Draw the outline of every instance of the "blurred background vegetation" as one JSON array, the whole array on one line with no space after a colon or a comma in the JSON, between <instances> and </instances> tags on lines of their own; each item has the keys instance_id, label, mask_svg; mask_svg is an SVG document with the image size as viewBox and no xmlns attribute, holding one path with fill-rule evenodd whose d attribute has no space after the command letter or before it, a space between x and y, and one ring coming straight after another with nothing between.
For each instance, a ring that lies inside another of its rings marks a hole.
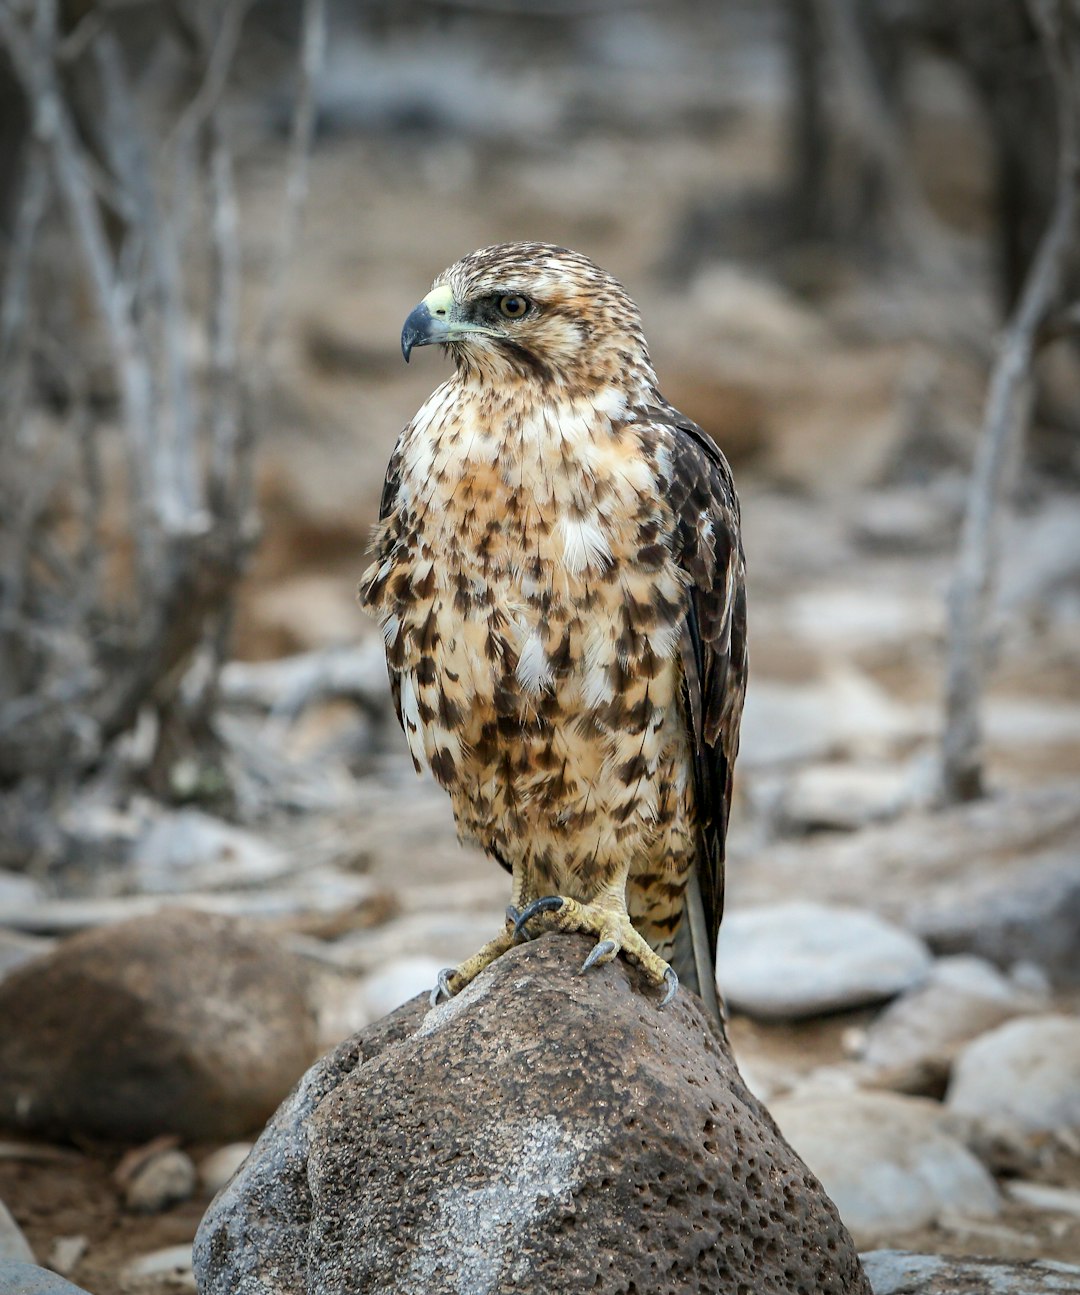
<instances>
[{"instance_id":1,"label":"blurred background vegetation","mask_svg":"<svg viewBox=\"0 0 1080 1295\"><path fill-rule=\"evenodd\" d=\"M648 3L643 0L417 0L407 3L300 0L1 0L0 5L0 512L4 518L0 618L0 808L6 865L55 873L94 853L101 811L145 794L159 801L196 801L247 819L295 806L296 758L258 739L250 711L346 698L353 732L329 724L352 772L392 744L369 635L351 600L391 441L439 375L438 361L401 368L396 340L402 317L441 267L485 242L534 237L579 247L621 276L640 301L666 395L710 430L734 463L746 502L756 680L808 684L850 666L884 704L924 708L902 751L935 747L944 725L933 713L949 677L953 762L888 801L967 798L987 787L978 701L987 643L1008 688L1023 674L1067 693L1076 656L1073 494L1080 480L1075 211L1075 95L1068 86L1077 15L1071 3L802 0ZM985 396L1003 325L1024 312L1023 292L1055 210L1062 228L1012 354L1020 405L1005 374L996 421ZM997 572L999 496L1005 498L1009 605L985 599ZM769 622L776 594L803 596L800 633ZM290 656L291 676L221 672L224 665ZM1035 767L1007 733L990 759ZM953 579L953 661L946 672L945 593ZM967 510L967 575L949 576Z\"/></svg>"}]
</instances>

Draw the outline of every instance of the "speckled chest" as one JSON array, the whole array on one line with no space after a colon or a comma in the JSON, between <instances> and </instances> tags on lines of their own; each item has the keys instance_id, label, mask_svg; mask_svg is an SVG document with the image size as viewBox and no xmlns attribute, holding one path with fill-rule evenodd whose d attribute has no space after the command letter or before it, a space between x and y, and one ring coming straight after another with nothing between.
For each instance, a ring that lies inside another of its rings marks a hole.
<instances>
[{"instance_id":1,"label":"speckled chest","mask_svg":"<svg viewBox=\"0 0 1080 1295\"><path fill-rule=\"evenodd\" d=\"M529 412L478 399L471 405L444 388L434 395L399 442L399 501L377 540L368 598L383 625L389 660L399 691L399 709L411 751L451 793L462 832L490 846L493 835L585 833L613 851L631 835L655 835L685 793L685 744L679 710L679 632L685 609L684 581L670 550L671 521L665 510L665 445L639 437L616 394Z\"/></svg>"}]
</instances>

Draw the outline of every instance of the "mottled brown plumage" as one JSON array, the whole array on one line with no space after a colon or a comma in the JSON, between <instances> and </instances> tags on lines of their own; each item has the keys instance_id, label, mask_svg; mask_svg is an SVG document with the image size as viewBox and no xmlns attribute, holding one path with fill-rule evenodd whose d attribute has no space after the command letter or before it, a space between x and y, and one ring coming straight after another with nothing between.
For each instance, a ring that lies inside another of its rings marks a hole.
<instances>
[{"instance_id":1,"label":"mottled brown plumage","mask_svg":"<svg viewBox=\"0 0 1080 1295\"><path fill-rule=\"evenodd\" d=\"M618 282L579 254L544 244L522 243L482 249L447 270L405 325L403 349L441 340L455 359L455 373L435 391L400 437L389 465L371 565L361 580L361 600L382 624L395 706L418 769L426 765L450 795L461 838L478 843L512 872L514 909L551 894L563 897L529 923L596 932L600 962L623 950L661 980L671 957L679 973L711 999L715 939L722 911L724 847L746 674L745 602L738 504L727 462L707 435L660 396L635 305ZM454 991L513 941L509 926L450 979Z\"/></svg>"}]
</instances>

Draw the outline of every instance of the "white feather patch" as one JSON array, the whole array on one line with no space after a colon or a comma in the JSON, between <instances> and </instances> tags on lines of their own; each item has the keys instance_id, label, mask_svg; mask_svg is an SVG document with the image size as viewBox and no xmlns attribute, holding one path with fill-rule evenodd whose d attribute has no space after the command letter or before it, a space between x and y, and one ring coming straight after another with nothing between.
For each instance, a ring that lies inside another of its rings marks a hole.
<instances>
[{"instance_id":1,"label":"white feather patch","mask_svg":"<svg viewBox=\"0 0 1080 1295\"><path fill-rule=\"evenodd\" d=\"M515 673L518 681L527 694L537 695L552 683L550 664L542 640L536 632L529 632L520 650Z\"/></svg>"},{"instance_id":2,"label":"white feather patch","mask_svg":"<svg viewBox=\"0 0 1080 1295\"><path fill-rule=\"evenodd\" d=\"M602 570L611 560L612 555L608 541L602 530L593 522L588 519L577 520L564 516L558 524L563 544L563 565L569 574L576 576L588 569Z\"/></svg>"},{"instance_id":3,"label":"white feather patch","mask_svg":"<svg viewBox=\"0 0 1080 1295\"><path fill-rule=\"evenodd\" d=\"M403 727L410 752L415 760L423 767L428 766L419 711L414 676L409 670L401 675L401 702Z\"/></svg>"},{"instance_id":4,"label":"white feather patch","mask_svg":"<svg viewBox=\"0 0 1080 1295\"><path fill-rule=\"evenodd\" d=\"M397 638L400 628L400 618L395 614L391 614L382 622L382 632L385 644L388 649Z\"/></svg>"}]
</instances>

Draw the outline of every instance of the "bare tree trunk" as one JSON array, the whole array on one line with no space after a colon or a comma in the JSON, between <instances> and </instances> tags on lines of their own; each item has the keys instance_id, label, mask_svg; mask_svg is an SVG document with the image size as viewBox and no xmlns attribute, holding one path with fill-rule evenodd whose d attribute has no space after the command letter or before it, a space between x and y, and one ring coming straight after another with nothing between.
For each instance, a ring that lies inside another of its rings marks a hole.
<instances>
[{"instance_id":1,"label":"bare tree trunk","mask_svg":"<svg viewBox=\"0 0 1080 1295\"><path fill-rule=\"evenodd\" d=\"M0 784L14 785L31 774L46 786L84 774L147 707L157 711L162 734L187 703L180 686L200 648L223 637L235 588L255 539L252 492L254 448L266 415L272 345L282 312L286 269L295 247L313 138L314 94L325 42L324 0L304 0L300 81L285 180L281 238L272 265L266 312L245 344L240 321L241 256L225 93L249 0L169 9L197 58L197 88L170 139L192 159L191 185L163 186L158 154L145 129L110 5L89 6L71 31L60 31L57 0L0 0L0 42L29 107L33 137L8 246L0 302L0 357L7 377L0 400L0 504L18 519L6 537L0 581ZM88 399L85 373L100 357L103 343L126 443L127 509L133 576L121 597L103 593L100 515L104 490L97 444L109 426ZM61 281L76 320L85 283L98 327L70 324L58 348L54 328L42 329L34 284L50 271L44 243L61 221L84 278ZM71 425L58 429L31 381L32 359L55 350ZM53 521L58 483L76 500L82 538L77 546ZM205 266L210 286L209 303L196 309L193 288ZM189 339L201 328L209 361L201 372ZM191 219L201 222L196 260L187 248L186 230ZM202 715L222 653L210 652ZM94 87L93 119L74 83Z\"/></svg>"},{"instance_id":2,"label":"bare tree trunk","mask_svg":"<svg viewBox=\"0 0 1080 1295\"><path fill-rule=\"evenodd\" d=\"M957 566L948 600L948 632L943 749L943 795L947 802L970 800L983 794L984 782L980 712L986 657L985 620L993 589L997 555L997 532L1003 475L1009 452L1027 424L1031 403L1031 367L1040 330L1059 301L1066 267L1076 244L1080 166L1080 18L1070 0L1031 0L1031 13L1037 25L1056 93L1059 139L1057 189L1053 210L1014 310L1000 342L989 385L981 433L972 474Z\"/></svg>"}]
</instances>

